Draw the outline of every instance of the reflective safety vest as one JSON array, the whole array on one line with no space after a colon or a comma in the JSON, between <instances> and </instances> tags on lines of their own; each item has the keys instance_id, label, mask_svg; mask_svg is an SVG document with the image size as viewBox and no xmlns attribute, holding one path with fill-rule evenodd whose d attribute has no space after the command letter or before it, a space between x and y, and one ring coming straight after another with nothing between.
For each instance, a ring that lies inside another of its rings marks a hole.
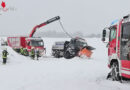
<instances>
[{"instance_id":1,"label":"reflective safety vest","mask_svg":"<svg viewBox=\"0 0 130 90\"><path fill-rule=\"evenodd\" d=\"M33 48L31 51L31 55L35 55L35 50Z\"/></svg>"},{"instance_id":2,"label":"reflective safety vest","mask_svg":"<svg viewBox=\"0 0 130 90\"><path fill-rule=\"evenodd\" d=\"M24 47L23 52L23 54L26 55L28 54L27 48L26 50Z\"/></svg>"},{"instance_id":3,"label":"reflective safety vest","mask_svg":"<svg viewBox=\"0 0 130 90\"><path fill-rule=\"evenodd\" d=\"M2 53L2 58L7 58L7 55L8 53L5 49Z\"/></svg>"},{"instance_id":4,"label":"reflective safety vest","mask_svg":"<svg viewBox=\"0 0 130 90\"><path fill-rule=\"evenodd\" d=\"M20 52L22 55L24 51L23 52L23 48L22 49L21 47Z\"/></svg>"}]
</instances>

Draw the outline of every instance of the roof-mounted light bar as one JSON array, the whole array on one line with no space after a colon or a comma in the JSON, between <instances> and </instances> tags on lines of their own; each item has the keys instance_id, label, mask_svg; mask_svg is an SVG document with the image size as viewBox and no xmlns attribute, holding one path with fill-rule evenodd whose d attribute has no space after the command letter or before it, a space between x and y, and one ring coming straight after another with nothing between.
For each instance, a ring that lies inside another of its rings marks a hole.
<instances>
[{"instance_id":1,"label":"roof-mounted light bar","mask_svg":"<svg viewBox=\"0 0 130 90\"><path fill-rule=\"evenodd\" d=\"M117 19L111 22L111 26L115 25L120 21Z\"/></svg>"}]
</instances>

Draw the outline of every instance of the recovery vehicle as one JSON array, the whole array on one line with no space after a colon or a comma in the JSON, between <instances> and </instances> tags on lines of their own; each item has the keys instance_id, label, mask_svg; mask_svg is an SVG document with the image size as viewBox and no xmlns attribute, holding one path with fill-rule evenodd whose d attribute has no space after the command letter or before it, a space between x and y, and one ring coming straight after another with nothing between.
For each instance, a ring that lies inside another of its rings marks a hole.
<instances>
[{"instance_id":1,"label":"recovery vehicle","mask_svg":"<svg viewBox=\"0 0 130 90\"><path fill-rule=\"evenodd\" d=\"M47 25L51 23L60 19L60 17L58 16L55 17L50 19L45 22L35 26L31 32L29 36L29 37L22 36L14 37L8 37L7 40L9 46L18 51L20 51L21 48L23 48L27 50L27 52L30 52L32 47L34 47L36 50L38 48L40 52L40 56L42 56L45 51L44 43L41 37L33 37L33 36L37 29Z\"/></svg>"}]
</instances>

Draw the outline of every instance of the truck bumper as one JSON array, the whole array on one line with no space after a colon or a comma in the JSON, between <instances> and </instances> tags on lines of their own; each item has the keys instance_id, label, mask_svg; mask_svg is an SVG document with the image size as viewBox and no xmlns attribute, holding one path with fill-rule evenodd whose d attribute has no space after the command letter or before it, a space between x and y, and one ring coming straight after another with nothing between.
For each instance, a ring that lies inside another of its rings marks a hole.
<instances>
[{"instance_id":1,"label":"truck bumper","mask_svg":"<svg viewBox=\"0 0 130 90\"><path fill-rule=\"evenodd\" d=\"M130 75L123 73L121 75L126 78L130 79Z\"/></svg>"}]
</instances>

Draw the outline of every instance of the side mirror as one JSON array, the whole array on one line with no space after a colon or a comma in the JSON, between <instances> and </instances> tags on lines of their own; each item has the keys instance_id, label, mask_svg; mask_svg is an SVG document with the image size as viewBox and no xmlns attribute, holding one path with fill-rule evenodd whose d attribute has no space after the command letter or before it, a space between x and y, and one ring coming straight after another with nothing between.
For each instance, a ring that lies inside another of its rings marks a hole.
<instances>
[{"instance_id":1,"label":"side mirror","mask_svg":"<svg viewBox=\"0 0 130 90\"><path fill-rule=\"evenodd\" d=\"M104 42L106 39L106 30L104 29L102 33L102 41Z\"/></svg>"}]
</instances>

